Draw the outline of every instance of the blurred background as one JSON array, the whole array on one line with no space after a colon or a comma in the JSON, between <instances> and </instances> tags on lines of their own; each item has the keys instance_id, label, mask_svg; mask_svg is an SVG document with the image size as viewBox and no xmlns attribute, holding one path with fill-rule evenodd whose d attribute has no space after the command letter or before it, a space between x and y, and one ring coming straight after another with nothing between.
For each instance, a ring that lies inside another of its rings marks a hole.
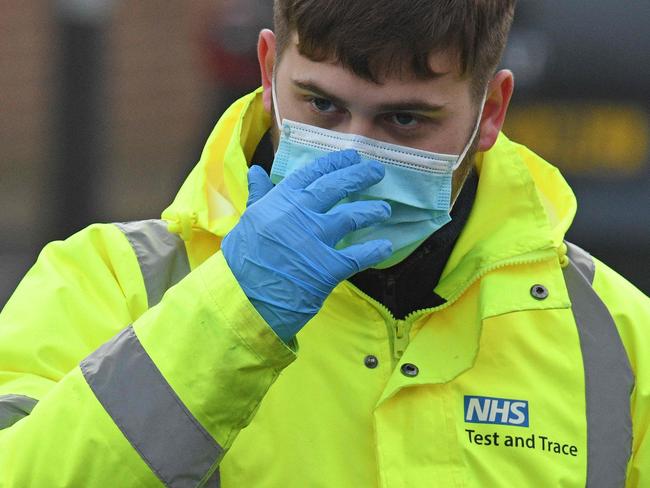
<instances>
[{"instance_id":1,"label":"blurred background","mask_svg":"<svg viewBox=\"0 0 650 488\"><path fill-rule=\"evenodd\" d=\"M258 31L272 24L272 0L138 0L0 0L0 307L47 242L63 238L93 222L110 222L159 217L198 158L203 144L216 120L230 102L259 84L255 52ZM505 132L560 167L578 195L579 211L569 239L590 251L650 294L650 29L650 2L621 2L617 0L521 0L503 65L514 71L518 87Z\"/></svg>"}]
</instances>

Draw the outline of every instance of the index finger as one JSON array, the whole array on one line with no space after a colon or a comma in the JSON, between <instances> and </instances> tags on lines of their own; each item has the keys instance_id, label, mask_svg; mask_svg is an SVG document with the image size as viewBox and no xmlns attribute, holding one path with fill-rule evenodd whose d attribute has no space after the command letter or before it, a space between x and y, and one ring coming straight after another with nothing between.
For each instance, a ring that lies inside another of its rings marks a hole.
<instances>
[{"instance_id":1,"label":"index finger","mask_svg":"<svg viewBox=\"0 0 650 488\"><path fill-rule=\"evenodd\" d=\"M351 166L360 162L360 155L354 150L346 150L342 151L334 152L316 160L312 163L291 173L281 182L290 188L296 190L305 188L322 176L341 169Z\"/></svg>"},{"instance_id":2,"label":"index finger","mask_svg":"<svg viewBox=\"0 0 650 488\"><path fill-rule=\"evenodd\" d=\"M352 194L368 188L380 182L385 177L385 168L381 163L371 160L367 160L359 164L329 173L316 180L305 189L305 194L311 197L304 202L313 210L317 212L324 212L330 209L340 201L348 197Z\"/></svg>"}]
</instances>

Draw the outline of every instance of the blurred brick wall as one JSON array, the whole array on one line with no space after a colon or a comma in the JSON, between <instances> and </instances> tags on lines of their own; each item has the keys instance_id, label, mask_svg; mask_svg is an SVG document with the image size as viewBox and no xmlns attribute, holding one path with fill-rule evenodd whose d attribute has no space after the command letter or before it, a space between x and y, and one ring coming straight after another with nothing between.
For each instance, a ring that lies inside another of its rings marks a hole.
<instances>
[{"instance_id":1,"label":"blurred brick wall","mask_svg":"<svg viewBox=\"0 0 650 488\"><path fill-rule=\"evenodd\" d=\"M203 134L208 87L199 58L196 3L179 0L154 1L150 0L116 1L107 34L105 124L102 129L105 145L94 188L101 216L106 220L123 220L157 216L173 197L187 167L193 163ZM57 76L55 63L58 59L54 2L43 0L0 0L0 254L10 249L19 250L31 246L40 236L38 230L47 214L40 210L48 208L48 165L52 163L53 111L56 104Z\"/></svg>"},{"instance_id":2,"label":"blurred brick wall","mask_svg":"<svg viewBox=\"0 0 650 488\"><path fill-rule=\"evenodd\" d=\"M43 180L48 157L51 114L49 110L53 94L53 73L51 61L56 55L53 40L53 19L48 0L0 0L0 252L5 248L17 248L29 237L30 230L39 224L38 208L45 204L42 197Z\"/></svg>"},{"instance_id":3,"label":"blurred brick wall","mask_svg":"<svg viewBox=\"0 0 650 488\"><path fill-rule=\"evenodd\" d=\"M150 217L157 217L174 196L187 167L193 163L201 144L200 138L204 132L207 86L199 54L196 2L181 0L139 0L118 2L109 36L108 83L110 132L108 152L111 161L106 165L105 180L107 185L102 185L101 200L103 207L119 219Z\"/></svg>"}]
</instances>

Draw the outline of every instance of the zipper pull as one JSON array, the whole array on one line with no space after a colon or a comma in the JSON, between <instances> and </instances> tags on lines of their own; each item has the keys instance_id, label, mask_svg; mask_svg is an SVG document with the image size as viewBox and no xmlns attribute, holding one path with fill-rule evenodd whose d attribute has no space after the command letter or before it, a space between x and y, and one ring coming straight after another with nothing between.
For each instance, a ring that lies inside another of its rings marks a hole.
<instances>
[{"instance_id":1,"label":"zipper pull","mask_svg":"<svg viewBox=\"0 0 650 488\"><path fill-rule=\"evenodd\" d=\"M406 322L402 320L397 320L395 326L394 349L394 355L395 359L399 361L404 353L409 343L409 331L407 326L406 328Z\"/></svg>"}]
</instances>

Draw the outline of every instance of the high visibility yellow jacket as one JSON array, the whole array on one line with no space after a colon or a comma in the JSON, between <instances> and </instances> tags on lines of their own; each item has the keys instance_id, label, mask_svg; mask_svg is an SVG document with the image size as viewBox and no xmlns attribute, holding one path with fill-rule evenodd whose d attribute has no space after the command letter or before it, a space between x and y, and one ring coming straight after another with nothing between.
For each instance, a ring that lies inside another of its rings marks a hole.
<instances>
[{"instance_id":1,"label":"high visibility yellow jacket","mask_svg":"<svg viewBox=\"0 0 650 488\"><path fill-rule=\"evenodd\" d=\"M215 127L200 161L161 220L95 225L62 242L48 244L0 315L0 486L5 487L354 487L650 487L650 306L648 298L605 265L563 239L576 209L574 196L556 169L528 150L501 135L494 148L478 157L479 187L472 214L451 255L435 292L447 302L396 321L386 309L346 281L338 286L315 317L289 346L280 340L249 303L219 251L220 239L234 226L245 207L247 162L270 123L258 91L235 103Z\"/></svg>"}]
</instances>

